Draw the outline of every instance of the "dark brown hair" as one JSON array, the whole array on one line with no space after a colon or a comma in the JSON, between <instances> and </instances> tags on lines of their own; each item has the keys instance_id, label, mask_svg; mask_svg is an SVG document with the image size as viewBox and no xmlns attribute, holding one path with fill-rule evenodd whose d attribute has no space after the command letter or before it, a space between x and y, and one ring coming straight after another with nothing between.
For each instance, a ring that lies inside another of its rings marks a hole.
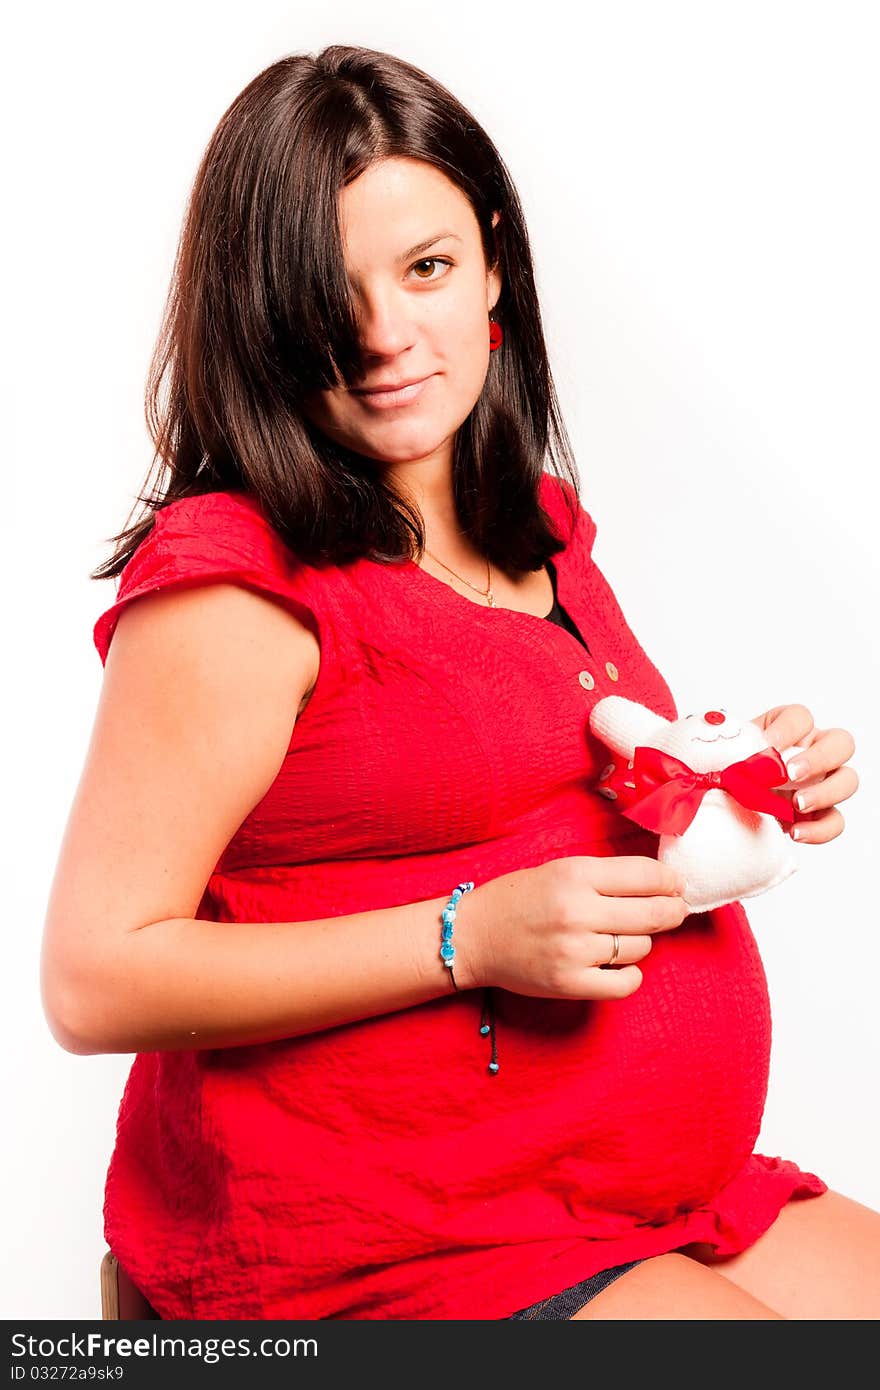
<instances>
[{"instance_id":1,"label":"dark brown hair","mask_svg":"<svg viewBox=\"0 0 880 1390\"><path fill-rule=\"evenodd\" d=\"M146 419L155 450L140 503L149 510L114 538L116 552L89 576L98 580L118 574L151 528L155 511L180 498L223 489L255 493L282 539L304 562L320 565L364 557L384 561L420 556L425 540L420 514L384 481L375 462L327 438L305 418L300 407L306 393L364 377L338 222L337 193L380 157L402 156L424 161L441 171L467 196L478 221L487 267L500 260L503 287L493 313L504 329L503 346L490 356L485 385L471 413L455 433L453 461L454 497L461 529L496 566L512 574L537 569L564 546L537 499L545 461L570 484L569 507L573 525L578 501L578 475L551 377L522 206L504 163L486 133L453 95L427 74L391 54L335 44L315 55L288 55L260 72L230 105L210 139L190 192L162 323L146 382Z\"/></svg>"}]
</instances>

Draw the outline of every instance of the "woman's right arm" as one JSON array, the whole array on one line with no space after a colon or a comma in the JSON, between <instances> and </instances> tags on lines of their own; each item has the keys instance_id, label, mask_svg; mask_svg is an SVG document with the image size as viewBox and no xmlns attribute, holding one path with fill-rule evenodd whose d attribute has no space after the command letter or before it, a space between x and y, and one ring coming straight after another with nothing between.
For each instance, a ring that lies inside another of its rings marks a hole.
<instances>
[{"instance_id":1,"label":"woman's right arm","mask_svg":"<svg viewBox=\"0 0 880 1390\"><path fill-rule=\"evenodd\" d=\"M79 1054L228 1047L273 1041L409 1007L454 992L439 954L440 914L450 895L385 909L310 921L216 923L195 918L206 884L227 843L276 778L290 743L294 717L313 678L314 637L284 605L236 584L216 583L143 596L122 611L106 658L102 690L86 761L66 827L48 904L41 956L42 1003L54 1038L68 1051ZM680 899L672 894L672 874L651 859L562 860L486 882L462 899L457 916L455 971L460 990L496 982L524 993L616 997L632 992L642 980L636 965L601 972L602 940L590 930L649 933L681 922ZM629 937L631 952L650 949L650 936Z\"/></svg>"}]
</instances>

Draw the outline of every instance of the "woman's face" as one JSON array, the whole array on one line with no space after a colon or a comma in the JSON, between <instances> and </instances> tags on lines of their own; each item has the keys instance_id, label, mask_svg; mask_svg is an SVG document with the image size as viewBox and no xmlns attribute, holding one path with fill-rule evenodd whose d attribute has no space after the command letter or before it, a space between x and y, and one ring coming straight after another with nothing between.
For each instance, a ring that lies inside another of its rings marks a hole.
<instances>
[{"instance_id":1,"label":"woman's face","mask_svg":"<svg viewBox=\"0 0 880 1390\"><path fill-rule=\"evenodd\" d=\"M314 393L305 404L305 415L326 434L353 451L390 466L430 461L447 468L451 465L453 436L472 409L483 387L489 359L489 312L500 294L500 275L486 270L478 224L468 199L447 177L428 163L394 156L374 163L340 193L339 202L344 258L358 317L365 373L357 388L378 387L425 379L402 396L385 392L374 396L340 386Z\"/></svg>"}]
</instances>

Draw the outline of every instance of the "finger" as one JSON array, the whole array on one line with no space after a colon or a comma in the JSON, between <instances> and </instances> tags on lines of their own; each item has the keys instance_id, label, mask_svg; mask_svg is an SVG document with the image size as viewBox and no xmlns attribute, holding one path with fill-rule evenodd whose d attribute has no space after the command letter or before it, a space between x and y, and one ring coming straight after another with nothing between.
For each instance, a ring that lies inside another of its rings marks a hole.
<instances>
[{"instance_id":1,"label":"finger","mask_svg":"<svg viewBox=\"0 0 880 1390\"><path fill-rule=\"evenodd\" d=\"M690 913L690 907L680 895L636 898L602 898L602 929L625 935L662 932L680 926Z\"/></svg>"},{"instance_id":2,"label":"finger","mask_svg":"<svg viewBox=\"0 0 880 1390\"><path fill-rule=\"evenodd\" d=\"M588 866L590 886L599 894L605 896L639 896L678 893L683 885L678 871L671 866L645 856L612 856L584 859L584 864Z\"/></svg>"},{"instance_id":3,"label":"finger","mask_svg":"<svg viewBox=\"0 0 880 1390\"><path fill-rule=\"evenodd\" d=\"M835 808L802 816L789 830L789 834L799 843L816 844L825 843L839 836L845 827L845 821L840 811ZM794 836L795 829L799 833Z\"/></svg>"},{"instance_id":4,"label":"finger","mask_svg":"<svg viewBox=\"0 0 880 1390\"><path fill-rule=\"evenodd\" d=\"M793 794L792 799L795 810L803 812L828 808L852 796L859 786L859 780L855 770L849 767L843 767L825 777L803 786Z\"/></svg>"},{"instance_id":5,"label":"finger","mask_svg":"<svg viewBox=\"0 0 880 1390\"><path fill-rule=\"evenodd\" d=\"M772 718L763 729L763 734L767 744L781 753L795 745L802 745L814 728L814 721L811 711L804 706L795 703L776 708L776 717Z\"/></svg>"},{"instance_id":6,"label":"finger","mask_svg":"<svg viewBox=\"0 0 880 1390\"><path fill-rule=\"evenodd\" d=\"M653 938L649 935L626 935L615 933L602 933L596 939L597 958L594 965L601 969L614 969L640 961L649 953L653 945ZM617 950L615 955L615 937L617 944Z\"/></svg>"},{"instance_id":7,"label":"finger","mask_svg":"<svg viewBox=\"0 0 880 1390\"><path fill-rule=\"evenodd\" d=\"M796 754L787 764L788 777L799 786L818 776L833 772L844 765L853 755L855 748L854 741L848 731L841 729L831 729L823 732L814 744L807 751Z\"/></svg>"},{"instance_id":8,"label":"finger","mask_svg":"<svg viewBox=\"0 0 880 1390\"><path fill-rule=\"evenodd\" d=\"M642 983L643 977L638 965L633 964L616 969L605 970L598 968L590 968L583 984L583 993L579 997L595 999L614 999L626 997L636 991Z\"/></svg>"}]
</instances>

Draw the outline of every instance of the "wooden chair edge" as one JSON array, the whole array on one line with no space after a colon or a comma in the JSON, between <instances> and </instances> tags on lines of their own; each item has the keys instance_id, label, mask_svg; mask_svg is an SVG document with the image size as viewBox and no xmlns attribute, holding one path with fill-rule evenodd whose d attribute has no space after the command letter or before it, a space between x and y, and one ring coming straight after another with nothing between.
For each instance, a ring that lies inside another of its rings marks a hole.
<instances>
[{"instance_id":1,"label":"wooden chair edge","mask_svg":"<svg viewBox=\"0 0 880 1390\"><path fill-rule=\"evenodd\" d=\"M102 1320L161 1320L160 1316L131 1279L112 1251L108 1249L102 1257L100 1268L100 1280Z\"/></svg>"}]
</instances>

